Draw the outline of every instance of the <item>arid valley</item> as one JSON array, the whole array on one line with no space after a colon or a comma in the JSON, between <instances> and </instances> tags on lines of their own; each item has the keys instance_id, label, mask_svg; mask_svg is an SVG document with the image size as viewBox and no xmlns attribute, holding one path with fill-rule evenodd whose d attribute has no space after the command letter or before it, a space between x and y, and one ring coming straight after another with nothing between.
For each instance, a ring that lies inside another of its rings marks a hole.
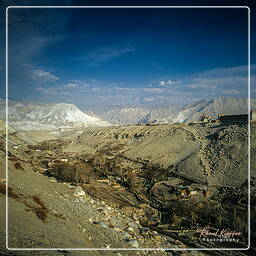
<instances>
[{"instance_id":1,"label":"arid valley","mask_svg":"<svg viewBox=\"0 0 256 256\"><path fill-rule=\"evenodd\" d=\"M10 131L8 141L8 247L13 248L166 248L247 248L248 239L248 126L243 123L224 123L217 122L202 124L156 124L96 127L59 131ZM2 122L1 143L1 206L5 209L5 128ZM226 230L240 232L230 236L235 241L213 241L212 238L223 238L219 235L208 237L206 231L214 233ZM246 255L248 251L235 251L231 254L226 251L198 251L196 255ZM137 251L137 255L190 255L182 251L171 252L157 251ZM135 251L91 251L89 255L134 255ZM255 144L256 128L255 123L251 123L251 163L255 162ZM252 222L255 215L255 175L251 176L251 198ZM9 252L1 249L2 255L46 255L43 251ZM67 250L54 252L48 250L47 255L84 255L83 252ZM1 225L5 225L5 216L1 214ZM255 165L251 164L251 174L255 173ZM5 241L5 232L1 231L1 240Z\"/></svg>"},{"instance_id":2,"label":"arid valley","mask_svg":"<svg viewBox=\"0 0 256 256\"><path fill-rule=\"evenodd\" d=\"M0 172L0 256L226 256L256 256L256 57L255 53L256 7L250 0L148 1L14 0L1 0L0 5L0 54Z\"/></svg>"}]
</instances>

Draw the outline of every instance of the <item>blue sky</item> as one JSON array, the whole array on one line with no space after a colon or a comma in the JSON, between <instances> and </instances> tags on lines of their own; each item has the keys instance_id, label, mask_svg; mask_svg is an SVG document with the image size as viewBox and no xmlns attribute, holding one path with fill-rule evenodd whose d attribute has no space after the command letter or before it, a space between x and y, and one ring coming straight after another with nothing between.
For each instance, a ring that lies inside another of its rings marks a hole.
<instances>
[{"instance_id":1,"label":"blue sky","mask_svg":"<svg viewBox=\"0 0 256 256\"><path fill-rule=\"evenodd\" d=\"M9 16L9 99L18 100L48 102L67 102L76 104L85 109L101 105L122 104L147 104L168 106L176 102L203 98L224 97L247 97L247 42L247 9L168 9L52 9L32 9L10 8ZM256 69L252 55L252 73ZM252 88L252 98L256 91ZM252 84L256 78L252 76Z\"/></svg>"}]
</instances>

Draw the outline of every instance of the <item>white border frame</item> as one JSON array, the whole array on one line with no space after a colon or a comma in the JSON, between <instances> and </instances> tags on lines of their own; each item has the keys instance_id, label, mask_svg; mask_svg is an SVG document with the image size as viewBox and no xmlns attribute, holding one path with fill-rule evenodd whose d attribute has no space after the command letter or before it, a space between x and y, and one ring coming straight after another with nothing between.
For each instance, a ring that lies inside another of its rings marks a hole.
<instances>
[{"instance_id":1,"label":"white border frame","mask_svg":"<svg viewBox=\"0 0 256 256\"><path fill-rule=\"evenodd\" d=\"M213 251L217 250L220 251L224 250L228 251L232 250L236 251L243 250L248 250L250 247L250 235L251 231L250 226L250 186L250 145L251 147L250 138L250 8L247 6L8 6L6 9L6 162L5 160L6 166L6 247L8 250L19 251L40 251L44 250L51 251L62 250L73 251L77 250L78 251L119 251L134 250L132 251L146 250L150 251L157 250L190 251ZM233 8L248 9L248 246L245 248L10 248L8 245L8 13L9 9L14 9L16 8L96 8L135 8L177 8L181 9L190 8L196 8L200 9L205 8L217 8L215 9L224 8Z\"/></svg>"}]
</instances>

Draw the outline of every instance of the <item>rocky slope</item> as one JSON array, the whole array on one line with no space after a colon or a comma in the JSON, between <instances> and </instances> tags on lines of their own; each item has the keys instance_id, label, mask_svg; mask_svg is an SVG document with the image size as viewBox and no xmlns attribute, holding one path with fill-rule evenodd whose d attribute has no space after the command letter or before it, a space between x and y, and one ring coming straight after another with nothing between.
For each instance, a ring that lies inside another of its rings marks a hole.
<instances>
[{"instance_id":1,"label":"rocky slope","mask_svg":"<svg viewBox=\"0 0 256 256\"><path fill-rule=\"evenodd\" d=\"M195 103L195 104L188 106L178 114L176 118L172 121L177 122L189 122L194 121L199 119L202 114L206 114L214 117L215 118L219 115L217 114L233 115L240 114L244 114L248 113L248 99L228 98L215 98L217 99L207 100L203 100ZM256 101L255 99L251 99L251 109L256 109Z\"/></svg>"},{"instance_id":2,"label":"rocky slope","mask_svg":"<svg viewBox=\"0 0 256 256\"><path fill-rule=\"evenodd\" d=\"M234 186L243 183L247 178L247 168L248 160L247 156L248 146L247 142L248 132L246 124L235 124L226 126L221 124L212 123L207 126L197 125L177 125L173 124L137 125L123 127L89 128L64 149L71 152L81 152L94 154L102 151L107 154L108 148L113 156L118 155L122 155L134 161L138 159L146 159L150 163L158 165L164 168L170 168L187 177L193 179L197 179L203 182L214 185L225 185ZM240 171L237 174L237 167ZM241 178L237 179L241 174Z\"/></svg>"},{"instance_id":3,"label":"rocky slope","mask_svg":"<svg viewBox=\"0 0 256 256\"><path fill-rule=\"evenodd\" d=\"M53 130L71 128L77 127L100 126L105 126L110 124L98 118L90 116L82 112L79 108L72 104L67 104L63 103L53 104L26 103L20 102L9 101L8 110L8 120L10 126L17 130ZM0 119L5 121L5 101L1 100L0 105Z\"/></svg>"},{"instance_id":4,"label":"rocky slope","mask_svg":"<svg viewBox=\"0 0 256 256\"><path fill-rule=\"evenodd\" d=\"M94 113L101 118L105 120L106 120L112 124L117 125L137 124L142 118L150 112L150 108L149 108L145 106L126 106L112 105L114 106L103 107L95 109L92 109L93 114Z\"/></svg>"},{"instance_id":5,"label":"rocky slope","mask_svg":"<svg viewBox=\"0 0 256 256\"><path fill-rule=\"evenodd\" d=\"M113 124L123 125L141 123L139 124L154 123L160 123L191 122L199 119L202 114L206 114L215 117L219 114L243 114L248 112L248 99L230 98L216 98L214 99L207 99L199 100L191 104L179 104L173 105L170 101L170 106L166 107L152 107L144 105L138 106L110 106L107 108L97 109L93 110L96 114L105 120L107 120ZM256 100L251 98L251 109L256 109Z\"/></svg>"},{"instance_id":6,"label":"rocky slope","mask_svg":"<svg viewBox=\"0 0 256 256\"><path fill-rule=\"evenodd\" d=\"M20 133L14 133L9 135L10 144L8 149L9 159L9 166L8 171L9 175L8 184L9 197L8 202L8 246L14 250L9 252L5 247L6 232L2 228L0 232L0 255L10 256L39 255L101 255L134 255L134 251L126 251L119 253L115 251L102 251L96 249L125 248L131 248L178 247L183 246L183 242L177 242L173 239L162 237L156 232L143 227L138 220L138 216L143 214L142 210L137 210L128 206L120 208L110 201L105 200L93 193L93 188L88 192L74 182L58 182L55 178L42 175L45 170L41 162L44 158L57 159L65 155L61 152L65 141L57 140L53 143L44 142L49 147L48 151L32 149L28 143L20 138ZM4 175L5 171L5 135L3 131L0 135L0 201L1 209L0 220L1 226L5 227L5 201L6 179ZM93 248L88 251L58 249L54 251L23 251L22 248ZM154 255L168 255L162 250L157 251L137 252L137 256ZM102 183L98 183L94 178L93 182L103 185L103 194L112 186ZM116 189L120 195L123 189L113 188L112 198ZM56 151L52 150L51 145L55 147ZM19 247L19 251L14 249Z\"/></svg>"},{"instance_id":7,"label":"rocky slope","mask_svg":"<svg viewBox=\"0 0 256 256\"><path fill-rule=\"evenodd\" d=\"M94 127L86 128L83 133L74 135L64 131L61 137L37 143L26 142L24 135L30 136L30 132L16 132L9 135L9 185L10 189L9 208L9 247L100 247L149 248L162 247L168 248L205 247L246 247L247 240L248 152L248 128L246 124L232 124L210 123L191 125L137 125L122 127ZM213 231L224 228L242 232L238 242L206 242L201 239L198 230L210 225ZM252 123L251 132L251 162L255 163L255 150L256 126ZM251 165L252 183L251 206L255 209L255 166ZM48 255L83 255L84 252L66 251L53 252ZM1 177L1 189L0 202L4 207L5 178ZM0 156L3 160L5 151L4 131L2 130ZM162 251L137 252L138 255L165 255ZM114 252L94 251L89 255L119 255ZM232 255L225 251L215 251L213 255ZM171 255L191 255L187 252L176 252ZM46 255L33 252L26 252L26 255ZM243 252L236 251L233 255L244 255ZM197 255L205 255L209 252L197 252ZM120 255L134 255L131 251ZM12 255L23 255L22 252L16 253ZM0 167L4 170L4 160ZM2 214L0 220L4 222ZM1 238L5 235L2 231ZM255 216L254 210L251 216Z\"/></svg>"},{"instance_id":8,"label":"rocky slope","mask_svg":"<svg viewBox=\"0 0 256 256\"><path fill-rule=\"evenodd\" d=\"M202 114L206 114L215 117L219 114L243 114L248 112L248 100L235 98L217 98L209 100L207 99L197 101L193 104L186 105L182 104L174 105L171 102L169 107L162 107L141 105L135 106L122 106L116 105L90 110L83 112L73 104L63 104L65 103L53 104L25 103L9 101L9 124L18 130L52 130L68 128L78 128L92 126L106 126L111 124L116 125L159 123L174 123L191 122L199 119ZM0 100L0 120L5 120L5 101ZM256 99L251 99L251 109L256 109Z\"/></svg>"}]
</instances>

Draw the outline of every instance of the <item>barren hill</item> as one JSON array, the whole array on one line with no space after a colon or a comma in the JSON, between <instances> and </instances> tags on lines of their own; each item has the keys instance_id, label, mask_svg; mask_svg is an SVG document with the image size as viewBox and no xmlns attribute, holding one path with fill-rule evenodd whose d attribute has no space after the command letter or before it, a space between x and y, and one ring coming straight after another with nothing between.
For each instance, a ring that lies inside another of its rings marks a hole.
<instances>
[{"instance_id":1,"label":"barren hill","mask_svg":"<svg viewBox=\"0 0 256 256\"><path fill-rule=\"evenodd\" d=\"M141 123L141 124L152 123L160 123L191 122L199 119L202 114L206 114L211 116L216 117L220 114L243 114L248 113L248 99L234 98L217 98L213 99L206 99L198 100L193 103L186 103L182 102L179 104L170 102L168 106L152 106L148 105L130 106L110 106L106 108L98 109L93 110L97 115L113 124L123 125ZM256 100L251 98L251 109L256 109Z\"/></svg>"},{"instance_id":2,"label":"barren hill","mask_svg":"<svg viewBox=\"0 0 256 256\"><path fill-rule=\"evenodd\" d=\"M9 199L10 245L20 247L32 246L37 247L71 247L75 245L81 247L164 247L228 247L232 246L246 247L247 239L248 153L248 128L246 124L233 124L209 123L210 124L184 125L159 124L153 125L135 125L119 127L89 127L79 134L66 131L59 137L31 144L26 138L31 133L23 131L10 134L9 153L9 187L12 195ZM209 243L201 241L196 230L204 227L209 224L213 230L224 227L242 232L238 243ZM251 137L251 161L255 163L255 135L256 127L252 122ZM255 166L251 164L252 184L251 205L255 205ZM1 158L4 158L4 136L1 136ZM0 201L4 203L4 189ZM182 228L190 231L182 234ZM45 136L40 131L36 136ZM229 255L221 253L216 252L215 255ZM76 238L70 241L70 234ZM70 255L80 255L77 251ZM4 186L4 177L0 183ZM240 252L236 255L244 255Z\"/></svg>"},{"instance_id":3,"label":"barren hill","mask_svg":"<svg viewBox=\"0 0 256 256\"><path fill-rule=\"evenodd\" d=\"M8 107L8 115L9 125L13 127L18 130L55 130L65 128L83 127L94 126L105 126L110 124L96 117L90 116L81 111L79 108L72 104L59 103L53 104L27 103L10 101L9 100ZM5 102L2 100L0 103L0 119L5 120Z\"/></svg>"}]
</instances>

